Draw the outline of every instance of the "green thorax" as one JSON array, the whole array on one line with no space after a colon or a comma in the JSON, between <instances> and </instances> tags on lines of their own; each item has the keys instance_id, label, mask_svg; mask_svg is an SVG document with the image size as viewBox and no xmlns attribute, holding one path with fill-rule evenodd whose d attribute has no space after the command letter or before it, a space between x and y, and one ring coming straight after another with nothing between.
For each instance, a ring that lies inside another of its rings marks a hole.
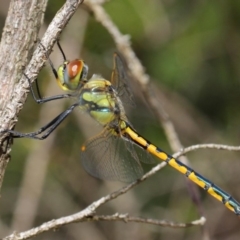
<instances>
[{"instance_id":1,"label":"green thorax","mask_svg":"<svg viewBox=\"0 0 240 240\"><path fill-rule=\"evenodd\" d=\"M120 109L115 92L110 82L97 75L93 75L93 76L84 86L81 91L80 96L80 102L79 102L81 109L88 112L94 119L102 125L106 125L111 123L113 121L118 117L120 113Z\"/></svg>"}]
</instances>

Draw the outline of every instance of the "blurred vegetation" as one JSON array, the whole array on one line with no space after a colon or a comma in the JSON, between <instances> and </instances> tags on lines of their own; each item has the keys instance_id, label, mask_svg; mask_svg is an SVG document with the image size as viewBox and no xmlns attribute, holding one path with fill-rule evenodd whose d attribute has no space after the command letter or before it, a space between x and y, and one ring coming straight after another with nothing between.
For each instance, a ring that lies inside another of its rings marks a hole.
<instances>
[{"instance_id":1,"label":"blurred vegetation","mask_svg":"<svg viewBox=\"0 0 240 240\"><path fill-rule=\"evenodd\" d=\"M154 0L150 2L146 0L111 0L103 6L124 35L129 33L134 51L145 67L151 78L153 88L157 89L162 100L159 104L169 113L184 146L198 143L213 142L238 146L240 134L239 126L240 118L239 104L240 96L240 2L232 0L224 1L198 1ZM33 226L48 220L79 211L95 200L119 187L119 183L108 183L95 179L84 172L79 160L79 149L85 138L85 123L80 130L78 120L85 114L75 112L59 128L49 155L49 164L41 196ZM170 168L164 170L112 204L103 207L100 213L128 212L132 215L183 222L190 221L199 217L198 212L189 195L184 177ZM82 11L77 12L70 24L64 31L61 42L71 49L73 40L79 49L72 58L83 58L89 66L90 70L89 76L94 73L99 73L106 78L110 78L112 65L112 54L116 49L113 41L106 30L87 11L85 6ZM50 232L36 239L61 239L202 239L202 233L199 227L188 229L171 229L133 224L101 222L103 223L81 223L64 227L56 232ZM219 185L240 201L239 153L221 152L214 150L201 150L188 155L193 168ZM14 218L13 214L24 175L26 161L33 148L41 148L42 142L26 139L18 139L13 141L12 160L8 167L1 195L1 222L7 229L1 237L7 234ZM210 239L239 239L239 224L236 216L201 190L200 191L204 214L207 218L207 228L210 233ZM133 88L137 103L136 110L130 110L129 115L132 123L139 132L161 148L171 152L161 127L143 100L138 86L133 83ZM42 106L37 105L30 95L22 111L16 129L22 132L34 131L40 127L38 121ZM50 81L56 81L48 66L41 71L39 81L44 95ZM65 1L56 1L50 0L45 17L45 26L49 24L54 15ZM59 104L63 104L63 110L72 102L68 101L56 101L48 104L52 110ZM75 27L85 16L86 24L83 30ZM1 28L7 12L1 11L0 22ZM62 60L60 53L58 59L51 57L57 66ZM75 39L76 34L83 32L85 34ZM0 1L1 5L6 5L5 1ZM52 119L45 118L46 123ZM27 214L22 216L23 222ZM39 171L37 166L33 171ZM65 46L66 55L69 56ZM54 54L59 50L54 49Z\"/></svg>"}]
</instances>

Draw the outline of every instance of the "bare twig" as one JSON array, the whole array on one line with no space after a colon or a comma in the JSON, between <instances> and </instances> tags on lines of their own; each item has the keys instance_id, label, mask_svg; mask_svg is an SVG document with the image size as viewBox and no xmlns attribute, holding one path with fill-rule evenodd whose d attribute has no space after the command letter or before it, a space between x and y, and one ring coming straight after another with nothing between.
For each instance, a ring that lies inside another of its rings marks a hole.
<instances>
[{"instance_id":1,"label":"bare twig","mask_svg":"<svg viewBox=\"0 0 240 240\"><path fill-rule=\"evenodd\" d=\"M174 155L176 158L185 154L192 151L195 151L199 149L215 149L219 150L236 151L240 151L240 146L234 146L218 144L211 143L209 144L199 144L190 146L182 149L182 150L175 154Z\"/></svg>"},{"instance_id":2,"label":"bare twig","mask_svg":"<svg viewBox=\"0 0 240 240\"><path fill-rule=\"evenodd\" d=\"M102 216L96 215L87 217L88 220L93 221L123 221L127 223L129 222L133 222L149 224L165 227L176 228L183 228L195 226L204 225L206 221L207 220L203 217L200 218L200 219L192 221L188 223L177 223L169 221L146 218L130 216L127 214L122 214L116 213L116 214L108 216L106 216L100 215Z\"/></svg>"},{"instance_id":3,"label":"bare twig","mask_svg":"<svg viewBox=\"0 0 240 240\"><path fill-rule=\"evenodd\" d=\"M118 49L124 57L126 61L131 74L135 80L137 80L141 87L146 100L149 104L150 107L163 127L169 143L173 151L176 152L183 147L180 141L177 133L174 126L167 113L156 98L150 89L149 84L150 86L149 76L145 72L144 68L137 57L131 47L130 41L128 35L124 35L120 32L118 28L113 22L110 17L106 12L101 5L97 4L92 0L86 0L85 3L94 14L96 20L100 22L107 30L112 37ZM194 203L197 205L200 216L203 214L203 210L201 206L201 203L198 190L195 185L191 182L187 180L188 188ZM188 165L190 164L186 156L181 157L181 161Z\"/></svg>"},{"instance_id":4,"label":"bare twig","mask_svg":"<svg viewBox=\"0 0 240 240\"><path fill-rule=\"evenodd\" d=\"M24 232L18 233L14 233L6 237L2 239L4 240L18 240L27 239L38 235L44 232L58 228L67 224L68 224L76 222L83 221L86 217L93 216L95 212L99 207L108 202L124 194L157 172L164 166L165 166L165 163L161 163L155 167L141 178L138 180L110 194L105 196L94 202L86 208L83 210L75 214L64 217L46 222L38 227L30 229L30 230ZM156 224L155 220L151 219L153 220L147 219L149 220L145 223L149 223ZM200 225L204 224L204 220L203 220L198 224ZM137 219L142 222L144 222L136 217L136 221Z\"/></svg>"}]
</instances>

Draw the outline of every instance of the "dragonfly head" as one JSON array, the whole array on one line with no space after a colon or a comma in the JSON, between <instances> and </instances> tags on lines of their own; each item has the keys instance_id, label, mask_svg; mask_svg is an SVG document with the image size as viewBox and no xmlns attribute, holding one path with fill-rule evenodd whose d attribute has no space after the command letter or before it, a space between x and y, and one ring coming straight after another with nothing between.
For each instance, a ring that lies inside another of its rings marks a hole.
<instances>
[{"instance_id":1,"label":"dragonfly head","mask_svg":"<svg viewBox=\"0 0 240 240\"><path fill-rule=\"evenodd\" d=\"M77 60L70 61L66 61L61 65L59 67L57 72L58 76L58 77L57 81L60 87L64 90L74 91L79 89L82 85L83 83L87 81L88 67L84 62L83 60L75 59Z\"/></svg>"}]
</instances>

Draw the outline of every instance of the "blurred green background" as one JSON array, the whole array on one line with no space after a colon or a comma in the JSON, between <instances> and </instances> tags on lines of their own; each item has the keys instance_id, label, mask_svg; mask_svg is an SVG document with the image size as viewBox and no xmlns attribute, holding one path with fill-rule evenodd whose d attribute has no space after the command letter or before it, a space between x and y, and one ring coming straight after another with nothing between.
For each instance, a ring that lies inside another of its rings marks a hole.
<instances>
[{"instance_id":1,"label":"blurred green background","mask_svg":"<svg viewBox=\"0 0 240 240\"><path fill-rule=\"evenodd\" d=\"M240 95L240 1L220 1L132 0L112 0L104 4L104 8L123 34L130 34L133 49L151 78L152 88L156 90L159 106L164 107L174 124L183 146L201 143L218 143L239 146L240 134L239 126L240 118L239 104ZM77 110L64 121L49 139L38 141L26 139L16 139L12 148L12 159L8 166L1 194L0 223L2 237L13 231L26 230L43 222L80 211L94 201L125 184L101 181L90 176L82 168L79 157L80 146L85 139L97 132L97 124ZM202 190L199 191L203 210L207 220L204 230L199 227L184 229L174 229L136 223L108 222L78 223L63 227L55 232L48 232L35 239L177 239L203 239L207 231L210 239L240 239L239 221L236 216ZM99 209L98 213L104 214L125 213L132 215L181 222L187 222L199 218L199 214L189 194L184 176L167 167L160 172L125 195ZM84 4L74 16L63 33L60 40L68 59L83 58L90 68L89 75L99 73L106 78L110 78L112 66L112 55L116 48L110 35L94 18ZM240 161L240 153L214 150L199 150L188 155L192 167L231 194L240 201ZM145 102L138 84L131 82L137 107L128 111L129 118L140 134L170 153L172 152L167 141L162 128ZM68 100L61 100L47 103L42 106L35 104L30 93L28 99L20 115L16 130L23 132L33 131L47 123L73 102ZM48 63L38 76L43 97L63 93L58 88ZM48 6L40 37L55 14L65 1L56 1L50 0ZM62 62L62 56L56 47L50 56L56 67ZM0 26L3 27L7 12L7 3L1 0Z\"/></svg>"}]
</instances>

